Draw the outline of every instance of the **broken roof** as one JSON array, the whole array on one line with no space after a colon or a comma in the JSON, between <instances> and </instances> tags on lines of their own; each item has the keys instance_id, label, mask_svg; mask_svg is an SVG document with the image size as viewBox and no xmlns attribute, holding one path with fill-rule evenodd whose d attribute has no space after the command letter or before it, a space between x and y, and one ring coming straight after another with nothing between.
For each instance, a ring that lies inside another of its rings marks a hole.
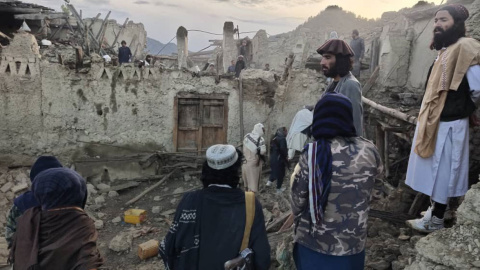
<instances>
[{"instance_id":1,"label":"broken roof","mask_svg":"<svg viewBox=\"0 0 480 270\"><path fill-rule=\"evenodd\" d=\"M46 11L53 11L53 9L43 6L31 3L24 3L20 1L2 0L0 0L0 12L21 13L38 13Z\"/></svg>"}]
</instances>

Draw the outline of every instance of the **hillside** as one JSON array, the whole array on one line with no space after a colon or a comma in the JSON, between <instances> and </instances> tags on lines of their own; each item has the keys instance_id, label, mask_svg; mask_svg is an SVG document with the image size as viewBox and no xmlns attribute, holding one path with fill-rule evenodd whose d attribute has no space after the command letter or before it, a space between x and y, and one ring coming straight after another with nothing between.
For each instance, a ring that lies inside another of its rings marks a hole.
<instances>
[{"instance_id":1,"label":"hillside","mask_svg":"<svg viewBox=\"0 0 480 270\"><path fill-rule=\"evenodd\" d=\"M156 54L166 45L154 39L147 37L147 44L146 53L151 54ZM173 53L177 53L177 48L176 44L172 43L169 43L160 53L160 55L170 55Z\"/></svg>"}]
</instances>

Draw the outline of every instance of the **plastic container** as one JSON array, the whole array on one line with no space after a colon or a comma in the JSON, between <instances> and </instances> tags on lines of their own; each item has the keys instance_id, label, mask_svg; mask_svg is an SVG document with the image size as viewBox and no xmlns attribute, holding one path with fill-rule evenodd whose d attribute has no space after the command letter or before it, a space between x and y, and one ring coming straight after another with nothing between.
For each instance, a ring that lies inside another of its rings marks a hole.
<instances>
[{"instance_id":1,"label":"plastic container","mask_svg":"<svg viewBox=\"0 0 480 270\"><path fill-rule=\"evenodd\" d=\"M124 212L124 221L127 223L133 224L137 224L141 223L145 221L147 217L146 214L147 213L146 210L138 209L128 209L128 210Z\"/></svg>"},{"instance_id":2,"label":"plastic container","mask_svg":"<svg viewBox=\"0 0 480 270\"><path fill-rule=\"evenodd\" d=\"M139 245L138 248L138 254L139 258L143 260L148 258L156 256L158 254L159 242L156 240L150 240L146 242Z\"/></svg>"}]
</instances>

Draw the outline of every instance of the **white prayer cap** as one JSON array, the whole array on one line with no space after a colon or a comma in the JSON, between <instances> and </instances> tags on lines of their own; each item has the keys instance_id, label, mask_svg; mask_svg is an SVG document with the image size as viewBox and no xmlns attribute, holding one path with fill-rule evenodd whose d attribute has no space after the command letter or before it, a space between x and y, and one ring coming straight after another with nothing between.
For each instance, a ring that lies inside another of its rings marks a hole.
<instances>
[{"instance_id":1,"label":"white prayer cap","mask_svg":"<svg viewBox=\"0 0 480 270\"><path fill-rule=\"evenodd\" d=\"M206 154L207 162L209 166L214 169L219 170L227 168L233 165L238 159L238 155L235 147L231 145L218 144L212 146L207 149Z\"/></svg>"}]
</instances>

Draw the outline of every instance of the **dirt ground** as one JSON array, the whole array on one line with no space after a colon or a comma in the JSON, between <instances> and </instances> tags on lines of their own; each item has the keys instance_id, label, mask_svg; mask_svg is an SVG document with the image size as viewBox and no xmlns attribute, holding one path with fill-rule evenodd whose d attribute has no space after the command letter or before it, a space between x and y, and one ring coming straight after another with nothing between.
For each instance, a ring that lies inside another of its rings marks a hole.
<instances>
[{"instance_id":1,"label":"dirt ground","mask_svg":"<svg viewBox=\"0 0 480 270\"><path fill-rule=\"evenodd\" d=\"M189 179L183 177L179 172L175 178L170 179L147 194L135 203L127 207L125 203L136 196L144 190L155 183L157 181L145 182L141 183L140 186L118 192L120 196L114 197L105 196L105 202L100 206L94 203L86 207L88 213L94 218L98 220L102 220L104 224L103 228L99 229L99 249L106 259L106 263L102 269L137 269L141 270L156 269L163 269L163 263L157 258L152 258L145 260L141 260L137 254L138 245L149 240L154 239L161 241L167 232L169 227L168 223L173 219L175 209L185 191L193 189L201 188L201 183L197 176L193 176ZM261 190L257 197L260 201L264 209L268 210L274 217L279 216L289 210L288 199L289 194L287 190L281 195L275 195L276 190L275 187L266 187L265 184L269 177L266 174L261 184ZM118 233L132 231L140 236L134 237L131 250L122 252L115 252L109 248L109 243ZM131 208L147 210L147 221L139 225L134 225L123 222L123 212ZM154 214L151 209L156 206L160 206L160 213ZM117 217L121 217L122 221L114 224L112 220ZM99 193L91 197L93 198L98 197ZM95 201L90 198L89 201Z\"/></svg>"}]
</instances>

